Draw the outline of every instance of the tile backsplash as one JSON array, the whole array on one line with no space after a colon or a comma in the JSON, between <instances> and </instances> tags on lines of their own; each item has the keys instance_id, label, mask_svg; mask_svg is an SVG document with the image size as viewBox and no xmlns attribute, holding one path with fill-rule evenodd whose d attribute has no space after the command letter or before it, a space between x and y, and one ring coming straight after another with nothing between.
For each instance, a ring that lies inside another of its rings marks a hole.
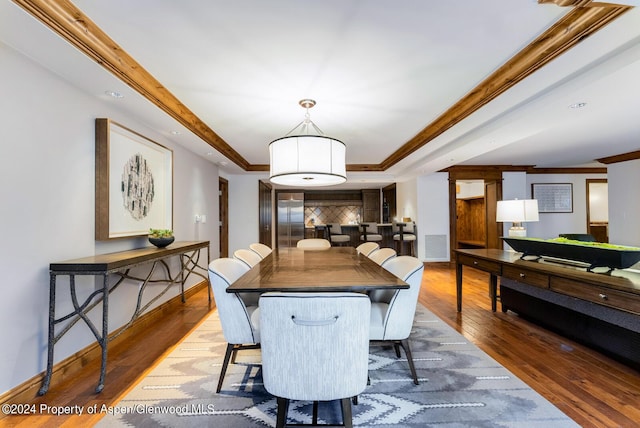
<instances>
[{"instance_id":1,"label":"tile backsplash","mask_svg":"<svg viewBox=\"0 0 640 428\"><path fill-rule=\"evenodd\" d=\"M305 223L308 227L317 224L337 223L344 224L355 224L359 222L362 214L362 205L316 205L305 205Z\"/></svg>"}]
</instances>

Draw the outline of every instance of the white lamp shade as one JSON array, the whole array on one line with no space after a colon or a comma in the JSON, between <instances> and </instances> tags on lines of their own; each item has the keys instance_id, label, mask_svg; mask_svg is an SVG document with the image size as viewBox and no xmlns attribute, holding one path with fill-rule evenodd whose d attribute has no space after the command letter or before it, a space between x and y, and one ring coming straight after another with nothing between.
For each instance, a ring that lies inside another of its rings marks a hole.
<instances>
[{"instance_id":1,"label":"white lamp shade","mask_svg":"<svg viewBox=\"0 0 640 428\"><path fill-rule=\"evenodd\" d=\"M519 223L524 222L539 221L538 205L537 200L533 199L526 200L505 200L497 202L497 211L496 220L499 222L512 222Z\"/></svg>"},{"instance_id":2,"label":"white lamp shade","mask_svg":"<svg viewBox=\"0 0 640 428\"><path fill-rule=\"evenodd\" d=\"M293 136L285 137L272 141L269 146L270 154L270 181L281 185L307 187L334 185L346 182L346 166L345 162L346 150L345 144L338 140L318 135L305 135L303 136Z\"/></svg>"}]
</instances>

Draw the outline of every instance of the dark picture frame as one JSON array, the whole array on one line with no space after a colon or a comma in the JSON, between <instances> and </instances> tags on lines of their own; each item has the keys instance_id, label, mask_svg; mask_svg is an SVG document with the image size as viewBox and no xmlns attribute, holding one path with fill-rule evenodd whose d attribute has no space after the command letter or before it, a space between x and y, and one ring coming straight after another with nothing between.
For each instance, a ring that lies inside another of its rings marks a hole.
<instances>
[{"instance_id":1,"label":"dark picture frame","mask_svg":"<svg viewBox=\"0 0 640 428\"><path fill-rule=\"evenodd\" d=\"M108 240L147 235L150 228L159 229L173 229L173 151L107 118L96 118L95 123L95 240Z\"/></svg>"},{"instance_id":2,"label":"dark picture frame","mask_svg":"<svg viewBox=\"0 0 640 428\"><path fill-rule=\"evenodd\" d=\"M572 183L532 183L532 198L537 200L539 213L573 213L573 194Z\"/></svg>"}]
</instances>

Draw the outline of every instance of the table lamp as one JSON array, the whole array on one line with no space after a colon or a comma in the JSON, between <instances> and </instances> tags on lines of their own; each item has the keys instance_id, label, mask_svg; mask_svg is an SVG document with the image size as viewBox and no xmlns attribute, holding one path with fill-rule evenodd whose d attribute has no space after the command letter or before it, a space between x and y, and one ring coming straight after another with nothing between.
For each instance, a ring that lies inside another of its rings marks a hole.
<instances>
[{"instance_id":1,"label":"table lamp","mask_svg":"<svg viewBox=\"0 0 640 428\"><path fill-rule=\"evenodd\" d=\"M497 210L496 221L501 222L512 222L512 226L509 230L508 235L511 237L526 237L526 230L523 225L523 222L539 221L539 219L537 199L530 199L520 200L516 199L514 200L503 200L497 202Z\"/></svg>"}]
</instances>

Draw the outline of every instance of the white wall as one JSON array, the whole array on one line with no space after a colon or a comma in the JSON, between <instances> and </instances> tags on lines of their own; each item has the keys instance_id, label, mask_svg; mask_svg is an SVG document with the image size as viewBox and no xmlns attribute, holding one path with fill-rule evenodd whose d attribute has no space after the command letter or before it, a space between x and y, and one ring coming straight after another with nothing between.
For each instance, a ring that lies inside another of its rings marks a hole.
<instances>
[{"instance_id":1,"label":"white wall","mask_svg":"<svg viewBox=\"0 0 640 428\"><path fill-rule=\"evenodd\" d=\"M417 192L417 179L413 179L403 182L398 182L396 185L396 200L397 220L401 222L403 217L409 217L414 220L417 218L417 201L418 197Z\"/></svg>"},{"instance_id":2,"label":"white wall","mask_svg":"<svg viewBox=\"0 0 640 428\"><path fill-rule=\"evenodd\" d=\"M440 261L448 261L450 252L449 245L449 209L448 205L449 193L448 173L440 172L418 177L417 180L417 194L418 214L416 222L418 226L418 257L423 261L431 262ZM446 248L446 256L443 258L427 258L425 247L425 235L432 236L445 236L444 245Z\"/></svg>"},{"instance_id":3,"label":"white wall","mask_svg":"<svg viewBox=\"0 0 640 428\"><path fill-rule=\"evenodd\" d=\"M3 226L3 244L0 250L0 271L2 275L2 295L0 309L0 393L6 392L46 369L49 265L53 262L140 247L149 245L145 238L124 239L112 242L96 242L94 238L94 147L95 141L94 118L108 117L174 150L174 229L177 240L210 240L212 249L217 249L218 227L217 167L167 140L160 134L135 121L127 112L117 109L117 104L105 102L77 90L61 79L0 42L0 115L3 119L0 141L0 201L0 216ZM137 284L125 283L110 296L110 330L118 328L130 318L137 291ZM83 323L78 323L55 346L56 363L94 342L93 336ZM66 279L61 278L58 294L61 310L71 308ZM89 294L96 286L92 277L81 277L78 282L81 297ZM194 213L207 214L208 223L196 225L194 221ZM178 286L161 298L158 304L178 294ZM159 285L151 285L147 291L150 296L158 290ZM97 307L90 316L95 320L101 318ZM186 286L191 286L202 279L194 276ZM170 264L175 268L179 260L173 259Z\"/></svg>"},{"instance_id":4,"label":"white wall","mask_svg":"<svg viewBox=\"0 0 640 428\"><path fill-rule=\"evenodd\" d=\"M538 222L532 222L526 223L527 232L527 236L547 239L557 237L562 233L586 233L587 228L586 211L587 207L586 192L586 179L607 178L607 174L527 174L527 197L531 197L531 183L572 183L573 193L573 213L540 213Z\"/></svg>"},{"instance_id":5,"label":"white wall","mask_svg":"<svg viewBox=\"0 0 640 428\"><path fill-rule=\"evenodd\" d=\"M242 175L227 175L223 176L229 181L229 256L232 256L235 250L243 248L248 248L250 244L259 241L259 180L267 176L264 174L251 174L247 173Z\"/></svg>"},{"instance_id":6,"label":"white wall","mask_svg":"<svg viewBox=\"0 0 640 428\"><path fill-rule=\"evenodd\" d=\"M636 246L640 246L640 199L636 185L640 182L640 160L634 160L608 165L608 180L609 190L608 194L609 212L609 242L622 245Z\"/></svg>"},{"instance_id":7,"label":"white wall","mask_svg":"<svg viewBox=\"0 0 640 428\"><path fill-rule=\"evenodd\" d=\"M477 197L483 197L485 190L484 185L484 181L480 180L472 181L470 182L462 180L458 180L455 185L458 186L459 190L456 194L456 199L461 199Z\"/></svg>"}]
</instances>

